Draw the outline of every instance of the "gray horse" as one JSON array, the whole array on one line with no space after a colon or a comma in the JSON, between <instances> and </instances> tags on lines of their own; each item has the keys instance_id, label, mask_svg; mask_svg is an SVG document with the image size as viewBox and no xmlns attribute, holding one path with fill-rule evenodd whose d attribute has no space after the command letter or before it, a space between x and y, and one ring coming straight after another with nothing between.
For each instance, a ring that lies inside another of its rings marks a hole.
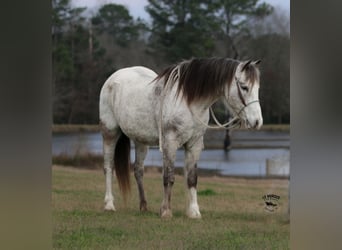
<instances>
[{"instance_id":1,"label":"gray horse","mask_svg":"<svg viewBox=\"0 0 342 250\"><path fill-rule=\"evenodd\" d=\"M222 97L228 110L239 120L239 124L247 128L259 129L263 122L259 98L259 71L257 65L260 61L247 61L243 62L225 58L201 58L184 61L167 68L159 75L147 68L139 66L121 69L112 74L104 84L101 91L99 107L100 115L100 124L103 138L104 166L106 182L105 205L105 210L115 210L112 189L112 171L114 167L120 189L125 197L130 188L130 138L135 144L135 154L134 173L138 188L140 200L140 211L148 210L143 185L144 161L149 146L158 146L163 154L163 174L164 196L160 210L160 217L165 218L172 216L171 205L171 193L174 182L174 163L177 149L183 146L185 151L185 175L188 194L187 215L191 218L202 218L197 201L197 170L196 165L203 147L203 136L206 130L209 119L209 109L213 103Z\"/></svg>"}]
</instances>

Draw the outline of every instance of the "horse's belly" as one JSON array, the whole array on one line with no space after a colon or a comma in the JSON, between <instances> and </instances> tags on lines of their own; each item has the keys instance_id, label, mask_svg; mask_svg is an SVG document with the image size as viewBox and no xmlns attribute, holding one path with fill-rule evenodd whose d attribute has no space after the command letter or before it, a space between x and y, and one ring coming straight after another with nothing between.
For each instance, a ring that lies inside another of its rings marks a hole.
<instances>
[{"instance_id":1,"label":"horse's belly","mask_svg":"<svg viewBox=\"0 0 342 250\"><path fill-rule=\"evenodd\" d=\"M119 125L122 131L131 139L150 146L159 144L159 132L158 127L155 116L155 111L152 103L146 103L146 98L143 103L143 101L139 102L139 97L128 102L126 106L125 112L120 112L119 119Z\"/></svg>"},{"instance_id":2,"label":"horse's belly","mask_svg":"<svg viewBox=\"0 0 342 250\"><path fill-rule=\"evenodd\" d=\"M132 121L134 120L130 121L132 122L126 121L126 125L122 124L120 127L124 134L125 134L131 139L140 143L151 146L157 146L159 143L159 134L158 129L156 126L152 126L154 122L150 120L148 121L137 121L139 120Z\"/></svg>"}]
</instances>

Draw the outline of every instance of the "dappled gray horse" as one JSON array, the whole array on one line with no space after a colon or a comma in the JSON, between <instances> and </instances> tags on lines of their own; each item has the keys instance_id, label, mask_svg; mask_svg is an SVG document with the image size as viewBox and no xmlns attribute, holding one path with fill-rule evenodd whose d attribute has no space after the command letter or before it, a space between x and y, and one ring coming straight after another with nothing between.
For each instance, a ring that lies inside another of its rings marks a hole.
<instances>
[{"instance_id":1,"label":"dappled gray horse","mask_svg":"<svg viewBox=\"0 0 342 250\"><path fill-rule=\"evenodd\" d=\"M177 149L183 146L185 151L185 176L188 196L187 215L191 218L200 218L201 216L197 200L197 170L196 165L203 147L203 138L209 119L209 109L213 103L222 97L226 106L242 127L259 129L263 122L259 99L259 72L257 65L260 61L247 61L243 62L225 58L202 58L183 61L166 69L159 75L147 68L139 66L120 69L111 75L103 85L100 96L100 124L103 137L104 167L106 181L105 210L115 210L114 199L112 192L112 171L114 167L120 189L125 197L130 189L130 138L135 144L135 154L134 173L138 188L140 200L140 210L148 210L144 192L143 179L144 168L143 164L149 146L159 146L163 154L163 174L164 196L160 210L161 217L171 217L171 192L174 181L174 163Z\"/></svg>"}]
</instances>

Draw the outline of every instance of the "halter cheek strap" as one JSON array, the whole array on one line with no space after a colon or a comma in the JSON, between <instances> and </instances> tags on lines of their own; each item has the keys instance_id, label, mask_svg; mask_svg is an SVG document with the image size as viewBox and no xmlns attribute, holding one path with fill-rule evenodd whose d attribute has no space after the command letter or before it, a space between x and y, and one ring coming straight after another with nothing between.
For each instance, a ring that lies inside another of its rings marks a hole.
<instances>
[{"instance_id":1,"label":"halter cheek strap","mask_svg":"<svg viewBox=\"0 0 342 250\"><path fill-rule=\"evenodd\" d=\"M246 108L247 105L244 98L243 98L242 94L241 89L238 83L239 83L239 81L235 76L235 82L237 86L238 91L238 95L241 101Z\"/></svg>"},{"instance_id":2,"label":"halter cheek strap","mask_svg":"<svg viewBox=\"0 0 342 250\"><path fill-rule=\"evenodd\" d=\"M244 98L243 97L240 86L239 87L239 82L240 82L236 76L235 78L235 82L237 86L238 91L238 95L243 105L244 105L237 114L238 118L239 117L241 112L249 105L256 102L259 102L259 100L255 100L250 102L246 104L246 102Z\"/></svg>"}]
</instances>

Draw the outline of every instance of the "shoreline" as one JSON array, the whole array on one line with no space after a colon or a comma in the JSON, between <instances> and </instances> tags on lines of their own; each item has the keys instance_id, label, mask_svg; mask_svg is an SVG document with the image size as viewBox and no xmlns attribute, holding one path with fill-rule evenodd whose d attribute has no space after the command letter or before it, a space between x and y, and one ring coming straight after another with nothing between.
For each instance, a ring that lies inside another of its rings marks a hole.
<instances>
[{"instance_id":1,"label":"shoreline","mask_svg":"<svg viewBox=\"0 0 342 250\"><path fill-rule=\"evenodd\" d=\"M52 133L63 133L82 132L99 132L100 130L99 125L97 124L53 124L51 128ZM266 124L261 127L259 131L265 131L284 132L290 132L290 124ZM239 130L247 130L245 129L236 129Z\"/></svg>"},{"instance_id":2,"label":"shoreline","mask_svg":"<svg viewBox=\"0 0 342 250\"><path fill-rule=\"evenodd\" d=\"M266 176L244 175L229 175L221 174L218 170L204 169L197 169L198 173L198 177L205 178L220 178L225 179L248 180L285 180L289 180L289 176L282 176L274 175ZM56 164L52 164L52 168L68 169L71 171L88 171L103 172L103 169L98 167L80 166L70 165ZM162 175L162 167L146 165L144 168L144 174L155 175ZM182 177L184 176L183 172L184 168L182 167L175 167L175 175ZM133 175L134 173L131 168L132 180L134 179Z\"/></svg>"}]
</instances>

